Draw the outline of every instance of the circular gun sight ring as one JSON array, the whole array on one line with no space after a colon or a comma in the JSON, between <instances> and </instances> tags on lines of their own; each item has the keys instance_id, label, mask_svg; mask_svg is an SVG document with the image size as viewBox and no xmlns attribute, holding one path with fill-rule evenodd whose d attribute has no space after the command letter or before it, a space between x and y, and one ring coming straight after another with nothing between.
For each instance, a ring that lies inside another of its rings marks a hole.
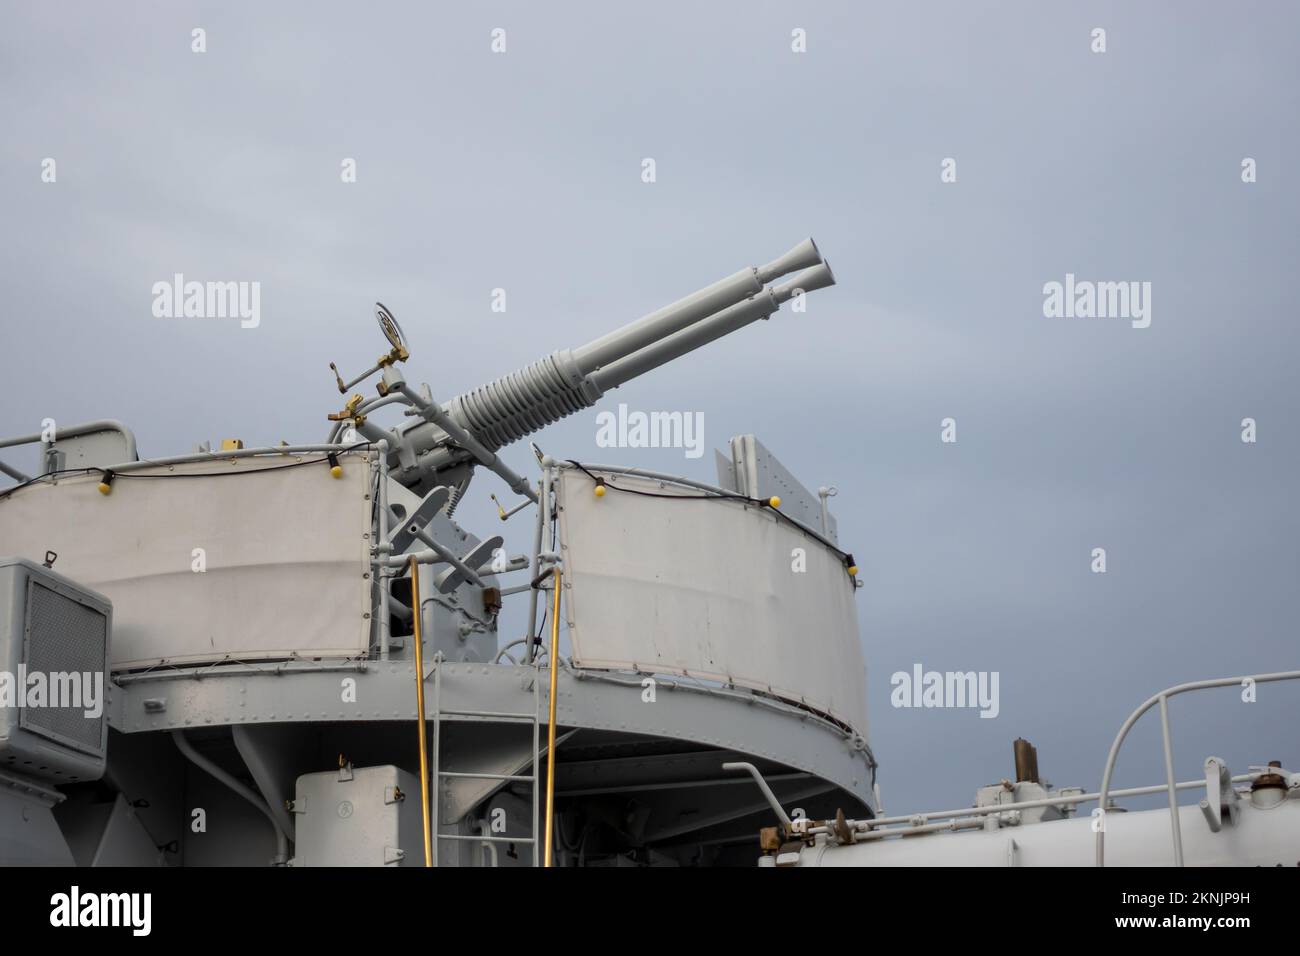
<instances>
[{"instance_id":1,"label":"circular gun sight ring","mask_svg":"<svg viewBox=\"0 0 1300 956\"><path fill-rule=\"evenodd\" d=\"M406 351L407 345L404 334L391 312L380 302L375 303L375 315L382 332L394 349Z\"/></svg>"}]
</instances>

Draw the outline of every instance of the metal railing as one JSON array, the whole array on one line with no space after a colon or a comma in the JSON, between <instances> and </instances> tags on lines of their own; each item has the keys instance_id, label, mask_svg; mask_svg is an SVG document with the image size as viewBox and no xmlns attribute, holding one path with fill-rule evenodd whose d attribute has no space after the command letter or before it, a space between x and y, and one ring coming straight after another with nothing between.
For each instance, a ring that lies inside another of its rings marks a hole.
<instances>
[{"instance_id":1,"label":"metal railing","mask_svg":"<svg viewBox=\"0 0 1300 956\"><path fill-rule=\"evenodd\" d=\"M1179 684L1161 691L1147 700L1129 716L1120 729L1110 749L1098 798L1100 819L1096 834L1096 866L1104 866L1105 815L1107 811L1111 779L1118 754L1129 732L1141 716L1156 705L1160 707L1166 780L1164 789L1168 792L1175 863L1178 867L1183 866L1183 848L1177 798L1179 784L1175 783L1168 706L1168 698L1180 694L1217 687L1242 686L1248 681L1255 684L1276 681L1300 679L1300 670L1226 678Z\"/></svg>"},{"instance_id":2,"label":"metal railing","mask_svg":"<svg viewBox=\"0 0 1300 956\"><path fill-rule=\"evenodd\" d=\"M51 471L46 456L53 443L59 440L114 430L123 436L127 460L134 460L137 456L136 440L131 430L122 423L115 420L98 420L53 430L52 439L47 437L45 432L41 432L0 440L0 448L7 448L40 442L42 446L42 474ZM21 483L33 480L33 476L28 475L0 461L0 472Z\"/></svg>"},{"instance_id":3,"label":"metal railing","mask_svg":"<svg viewBox=\"0 0 1300 956\"><path fill-rule=\"evenodd\" d=\"M1047 808L1072 808L1079 804L1097 801L1100 797L1100 792L1084 793L1060 794L1038 799L973 807L877 817L864 820L846 820L845 825L854 832L854 842L869 838L874 839L897 836L907 836L939 829L961 829L972 820L1030 809ZM1111 791L1109 798L1153 795L1166 790L1166 785L1161 784ZM799 833L812 837L822 834L835 836L835 828L830 824L812 824L800 828ZM1176 783L1177 790L1189 790L1205 787L1204 779ZM1254 774L1242 774L1231 777L1232 783L1244 783L1254 779ZM738 764L723 764L724 769L741 766ZM931 821L948 821L941 825L933 825Z\"/></svg>"}]
</instances>

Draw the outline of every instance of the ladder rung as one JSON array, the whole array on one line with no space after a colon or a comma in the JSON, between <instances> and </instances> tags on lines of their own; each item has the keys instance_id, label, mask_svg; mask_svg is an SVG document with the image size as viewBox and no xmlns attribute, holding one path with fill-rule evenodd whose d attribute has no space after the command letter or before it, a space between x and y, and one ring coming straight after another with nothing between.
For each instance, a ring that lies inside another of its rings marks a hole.
<instances>
[{"instance_id":1,"label":"ladder rung","mask_svg":"<svg viewBox=\"0 0 1300 956\"><path fill-rule=\"evenodd\" d=\"M532 775L503 774L484 772L464 772L438 771L438 777L444 777L470 779L486 779L508 781L533 782L536 778Z\"/></svg>"},{"instance_id":2,"label":"ladder rung","mask_svg":"<svg viewBox=\"0 0 1300 956\"><path fill-rule=\"evenodd\" d=\"M440 710L433 715L433 719L450 716L459 716L483 718L524 720L531 722L538 720L538 715L510 712Z\"/></svg>"},{"instance_id":3,"label":"ladder rung","mask_svg":"<svg viewBox=\"0 0 1300 956\"><path fill-rule=\"evenodd\" d=\"M446 834L440 834L439 839L481 842L511 843L531 845L535 842L533 837L492 837L476 835Z\"/></svg>"}]
</instances>

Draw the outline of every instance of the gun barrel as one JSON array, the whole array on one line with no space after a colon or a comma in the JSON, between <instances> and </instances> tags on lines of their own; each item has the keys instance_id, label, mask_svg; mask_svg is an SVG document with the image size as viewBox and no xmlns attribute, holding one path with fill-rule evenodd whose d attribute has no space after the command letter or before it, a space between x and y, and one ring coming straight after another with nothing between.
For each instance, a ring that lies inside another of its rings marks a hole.
<instances>
[{"instance_id":1,"label":"gun barrel","mask_svg":"<svg viewBox=\"0 0 1300 956\"><path fill-rule=\"evenodd\" d=\"M618 386L758 320L766 318L778 310L781 304L800 292L806 293L836 284L828 262L824 261L781 285L774 287L664 338L591 374L589 378L602 392Z\"/></svg>"},{"instance_id":2,"label":"gun barrel","mask_svg":"<svg viewBox=\"0 0 1300 956\"><path fill-rule=\"evenodd\" d=\"M494 451L594 404L608 390L770 314L795 295L834 284L834 277L813 241L809 238L766 266L748 268L576 350L561 349L525 367L462 394L437 407L416 399L391 366L385 373L385 384L406 394L422 410L421 419L392 432L366 421L357 429L373 441L383 437L391 442L390 462L399 481L418 484L437 471L468 458L485 463L492 462ZM768 282L800 268L804 270L783 284L765 287ZM521 481L512 473L508 475L513 487Z\"/></svg>"},{"instance_id":3,"label":"gun barrel","mask_svg":"<svg viewBox=\"0 0 1300 956\"><path fill-rule=\"evenodd\" d=\"M632 354L703 319L760 293L767 282L793 271L815 265L823 261L815 242L810 237L763 267L749 267L597 339L575 350L573 356L579 370L585 375Z\"/></svg>"}]
</instances>

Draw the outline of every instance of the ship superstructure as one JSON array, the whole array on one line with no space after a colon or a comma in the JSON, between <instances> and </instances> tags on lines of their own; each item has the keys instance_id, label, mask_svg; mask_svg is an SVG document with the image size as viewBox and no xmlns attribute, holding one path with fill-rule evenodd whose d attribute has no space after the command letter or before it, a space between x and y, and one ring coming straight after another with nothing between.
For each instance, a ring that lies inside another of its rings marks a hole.
<instances>
[{"instance_id":1,"label":"ship superstructure","mask_svg":"<svg viewBox=\"0 0 1300 956\"><path fill-rule=\"evenodd\" d=\"M1040 779L1033 747L1016 741L1016 777L981 789L972 808L889 815L882 809L866 719L865 673L857 615L858 570L827 506L835 488L810 490L753 435L737 436L717 459L717 482L535 452L536 475L514 472L497 452L594 403L609 390L763 318L836 280L811 239L766 265L747 268L581 347L563 350L443 403L406 376L412 349L391 309L374 307L388 350L350 382L333 369L343 399L323 442L247 449L236 439L175 457L141 458L131 429L106 419L0 441L0 450L38 445L40 466L32 475L0 460L11 483L0 492L0 864L491 866L1285 864L1300 858L1300 776L1273 762L1237 775L1209 756L1202 781L1173 779L1167 699L1212 685L1299 679L1300 672L1251 675L1171 688L1152 697L1120 730L1099 791L1053 787ZM480 468L502 480L500 519L533 520L531 551L510 555L500 535L477 536L459 525L455 512ZM1158 711L1165 729L1165 782L1118 791L1109 780L1122 741L1141 714ZM1115 799L1165 792L1170 807L1125 814ZM507 601L524 605L522 634L499 626ZM1179 805L1186 790L1205 793L1198 805Z\"/></svg>"},{"instance_id":2,"label":"ship superstructure","mask_svg":"<svg viewBox=\"0 0 1300 956\"><path fill-rule=\"evenodd\" d=\"M390 350L338 391L371 387L344 400L324 443L248 449L235 440L185 456L142 458L127 426L103 420L0 442L0 448L40 445L40 473L2 466L16 483L0 491L0 550L27 579L104 609L107 698L91 746L25 724L0 742L1 858L10 863L364 865L423 865L427 857L435 865L689 865L749 861L769 805L747 776L722 769L733 762L757 765L778 797L822 814L872 815L874 763L867 737L852 558L836 544L833 516L751 435L736 439L716 484L540 454L536 477L512 472L496 451L592 404L607 390L776 312L783 303L835 283L810 239L767 265L743 270L610 334L441 403L405 376L410 347L392 311L378 304L375 313ZM85 669L63 635L63 614L16 583L4 596L13 625L2 647L15 668L34 661L50 673ZM456 508L477 469L495 472L518 501L501 509L503 519L530 509L535 519L532 554L506 555L500 535L478 537L456 523ZM501 634L497 618L508 600L529 605L524 634Z\"/></svg>"}]
</instances>

